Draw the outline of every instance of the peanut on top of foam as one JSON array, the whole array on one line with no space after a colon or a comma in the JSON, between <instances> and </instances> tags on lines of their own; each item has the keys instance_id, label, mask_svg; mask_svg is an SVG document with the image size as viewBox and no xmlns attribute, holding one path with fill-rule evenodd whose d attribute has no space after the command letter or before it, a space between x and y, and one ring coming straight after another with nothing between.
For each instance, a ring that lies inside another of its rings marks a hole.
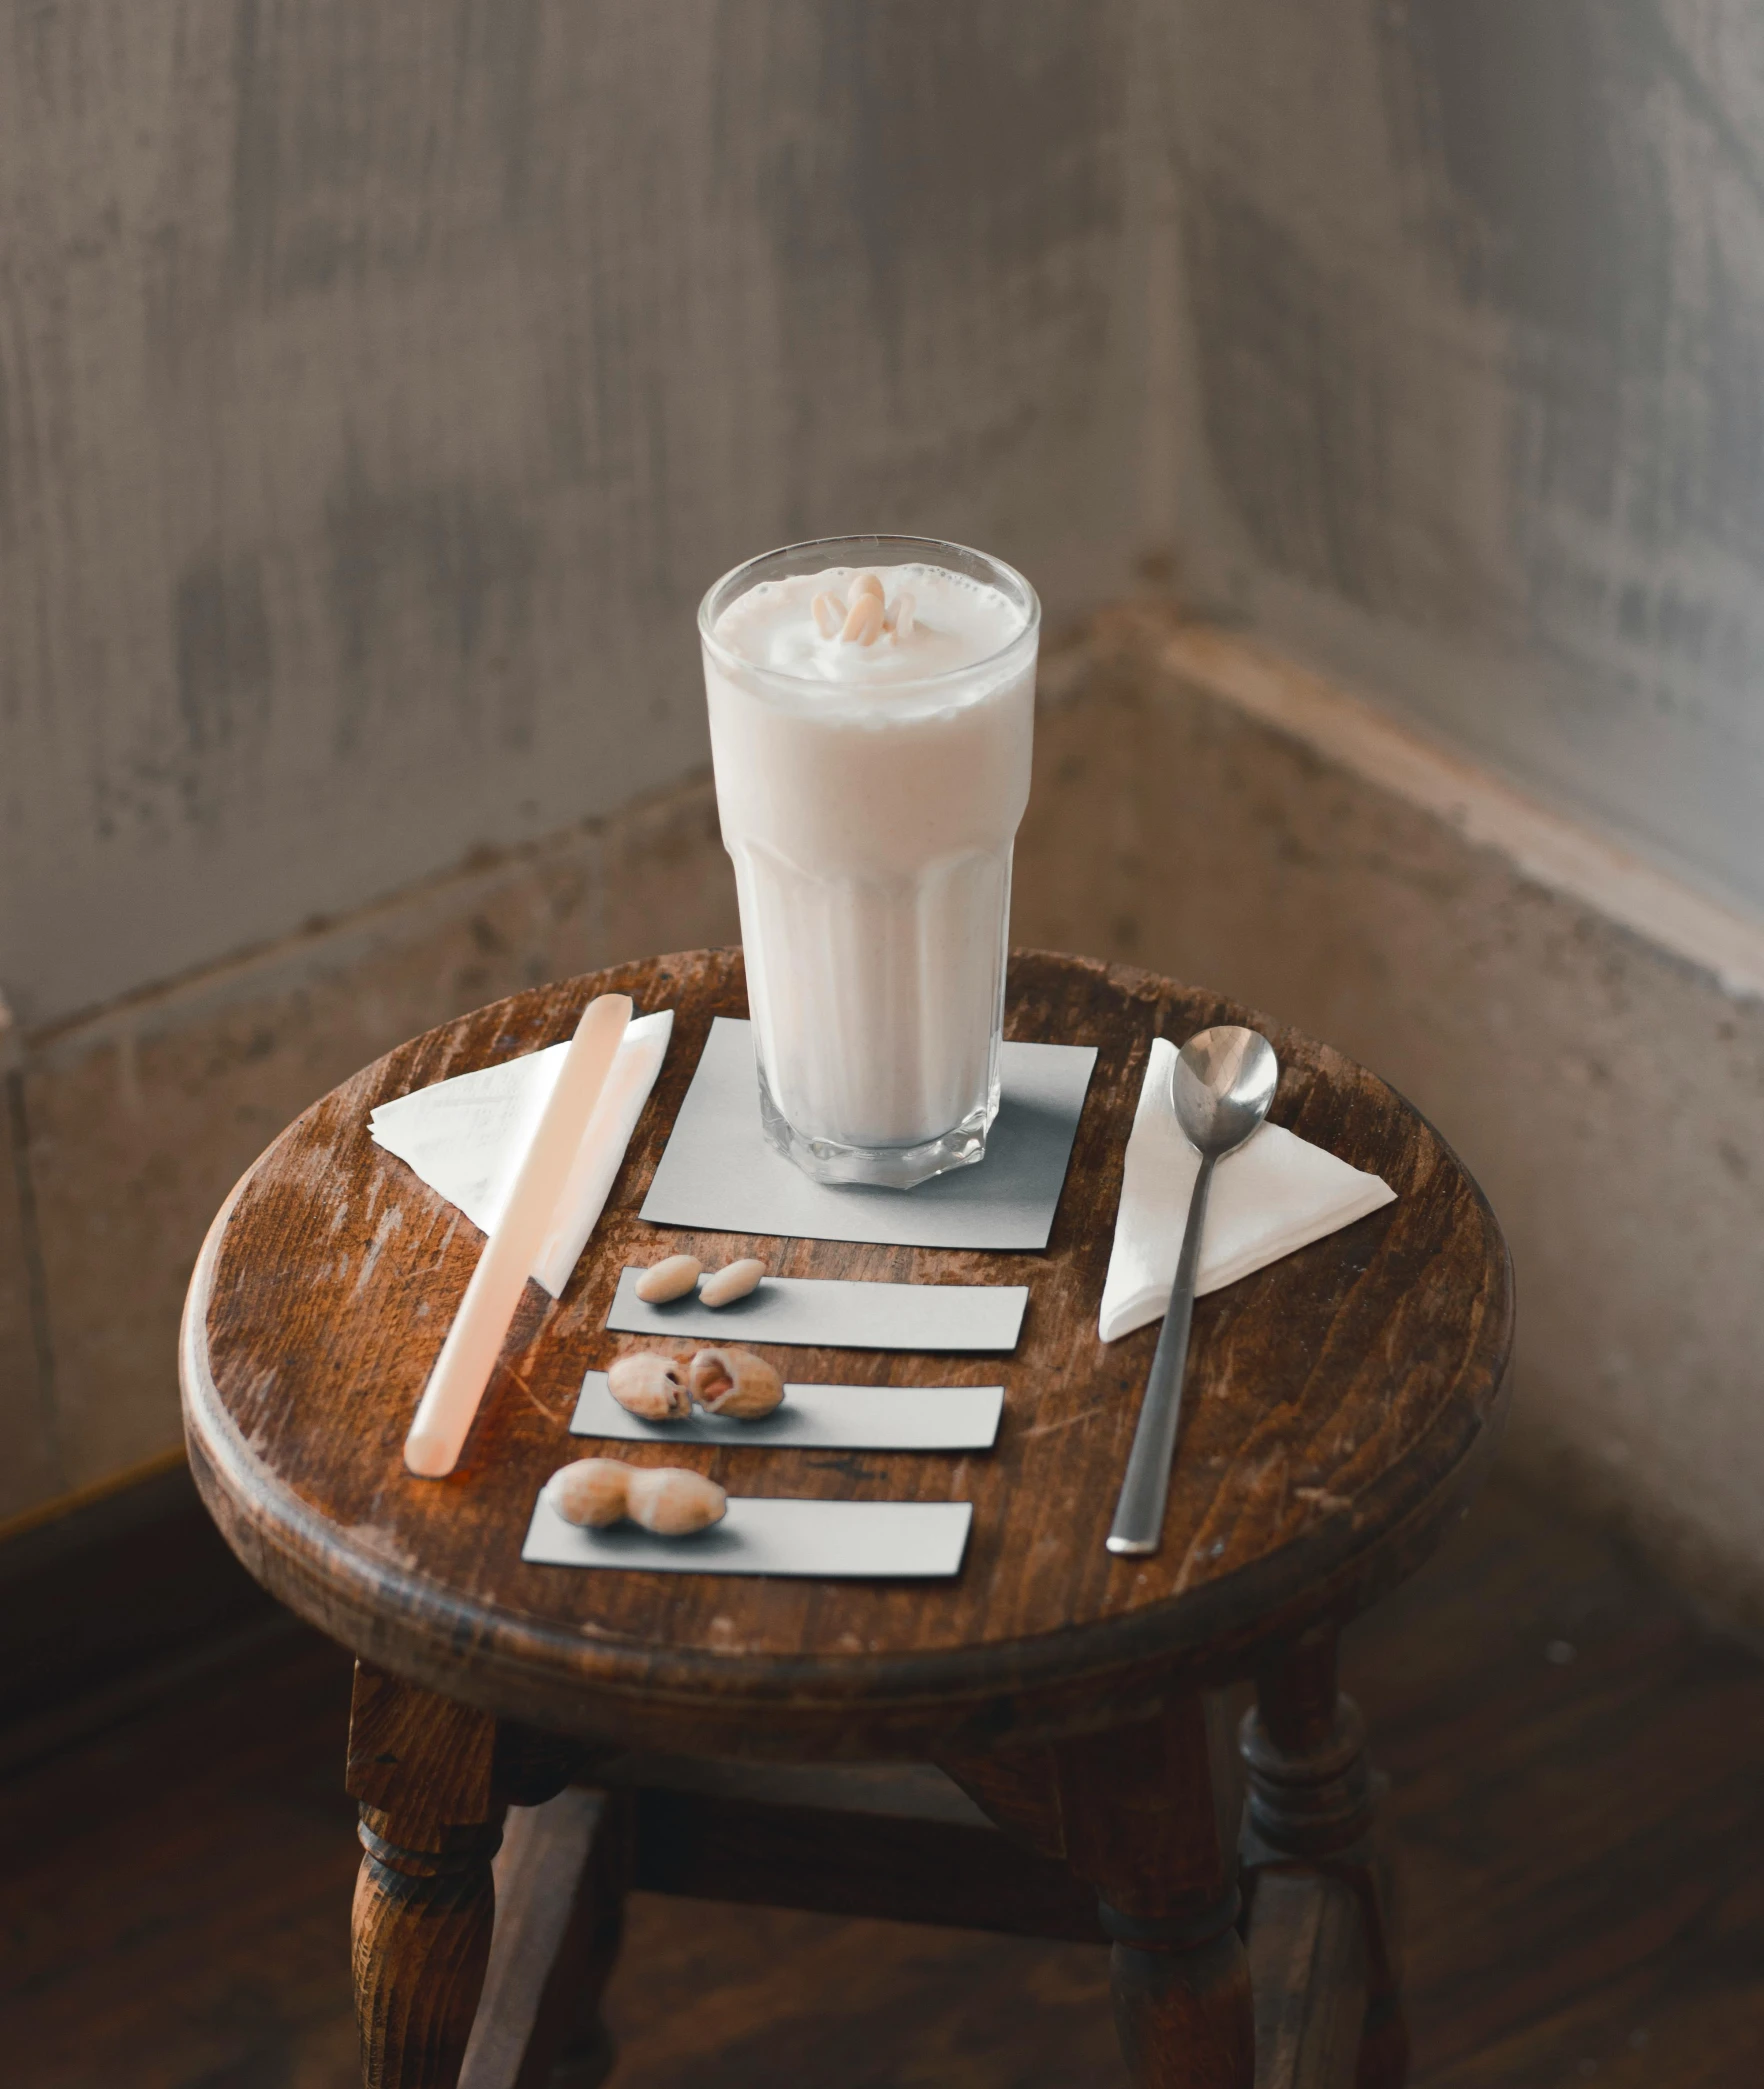
<instances>
[{"instance_id":1,"label":"peanut on top of foam","mask_svg":"<svg viewBox=\"0 0 1764 2089\"><path fill-rule=\"evenodd\" d=\"M995 587L939 567L915 563L872 570L847 566L760 582L723 609L713 629L718 642L751 666L806 680L842 684L912 683L977 665L1005 649L1025 629L1025 613Z\"/></svg>"}]
</instances>

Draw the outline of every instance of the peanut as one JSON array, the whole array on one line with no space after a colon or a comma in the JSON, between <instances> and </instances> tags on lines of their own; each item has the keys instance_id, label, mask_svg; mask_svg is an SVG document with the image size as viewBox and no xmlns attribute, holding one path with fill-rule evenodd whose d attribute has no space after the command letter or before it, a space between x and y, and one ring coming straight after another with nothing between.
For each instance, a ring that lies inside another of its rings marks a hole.
<instances>
[{"instance_id":1,"label":"peanut","mask_svg":"<svg viewBox=\"0 0 1764 2089\"><path fill-rule=\"evenodd\" d=\"M883 622L883 600L879 590L875 593L860 593L854 598L841 633L842 642L866 645L872 644L881 631Z\"/></svg>"},{"instance_id":2,"label":"peanut","mask_svg":"<svg viewBox=\"0 0 1764 2089\"><path fill-rule=\"evenodd\" d=\"M661 1536L691 1535L722 1520L727 1510L726 1490L706 1476L687 1469L663 1468L631 1469L626 1488L626 1513L643 1527Z\"/></svg>"},{"instance_id":3,"label":"peanut","mask_svg":"<svg viewBox=\"0 0 1764 2089\"><path fill-rule=\"evenodd\" d=\"M763 1263L756 1258L744 1258L728 1265L704 1280L699 1293L700 1302L708 1307L719 1308L748 1295L757 1287L765 1273Z\"/></svg>"},{"instance_id":4,"label":"peanut","mask_svg":"<svg viewBox=\"0 0 1764 2089\"><path fill-rule=\"evenodd\" d=\"M608 1389L620 1406L643 1419L657 1422L687 1418L691 1412L691 1397L676 1368L674 1360L656 1351L628 1353L615 1361L608 1371Z\"/></svg>"},{"instance_id":5,"label":"peanut","mask_svg":"<svg viewBox=\"0 0 1764 2089\"><path fill-rule=\"evenodd\" d=\"M784 1398L782 1380L771 1365L752 1352L737 1348L699 1350L692 1360L689 1371L690 1396L708 1413L744 1421L760 1419L775 1410Z\"/></svg>"},{"instance_id":6,"label":"peanut","mask_svg":"<svg viewBox=\"0 0 1764 2089\"><path fill-rule=\"evenodd\" d=\"M558 1516L575 1525L599 1529L617 1522L626 1515L627 1483L632 1469L618 1460L591 1457L565 1466L552 1475L544 1492Z\"/></svg>"},{"instance_id":7,"label":"peanut","mask_svg":"<svg viewBox=\"0 0 1764 2089\"><path fill-rule=\"evenodd\" d=\"M644 1271L634 1286L636 1296L645 1303L662 1304L682 1296L693 1288L701 1273L702 1265L696 1258L685 1254L677 1254L665 1258Z\"/></svg>"}]
</instances>

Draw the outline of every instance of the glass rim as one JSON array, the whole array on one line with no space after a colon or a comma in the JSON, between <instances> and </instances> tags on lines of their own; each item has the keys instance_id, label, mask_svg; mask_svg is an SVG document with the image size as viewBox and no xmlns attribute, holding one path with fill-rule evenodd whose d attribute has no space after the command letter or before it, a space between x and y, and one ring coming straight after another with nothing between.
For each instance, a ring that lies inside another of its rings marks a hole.
<instances>
[{"instance_id":1,"label":"glass rim","mask_svg":"<svg viewBox=\"0 0 1764 2089\"><path fill-rule=\"evenodd\" d=\"M1042 615L1038 592L1022 573L997 556L957 542L913 534L861 533L807 539L770 549L732 567L707 589L698 607L697 622L703 646L720 665L787 686L820 692L867 690L871 684L833 682L823 677L797 674L757 663L735 652L714 634L710 605L744 575L773 560L839 546L867 545L912 548L924 552L955 552L987 566L1013 583L1023 596L1024 624L1002 646L972 662L885 686L894 691L928 689L970 678L1004 660L1027 639L1037 636ZM739 599L732 591L727 601Z\"/></svg>"}]
</instances>

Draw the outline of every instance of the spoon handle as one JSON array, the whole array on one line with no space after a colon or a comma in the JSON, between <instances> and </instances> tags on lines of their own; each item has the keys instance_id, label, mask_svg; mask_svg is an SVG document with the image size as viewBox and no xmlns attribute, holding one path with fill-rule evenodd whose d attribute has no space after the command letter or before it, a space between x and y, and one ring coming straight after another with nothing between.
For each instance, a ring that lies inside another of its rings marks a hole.
<instances>
[{"instance_id":1,"label":"spoon handle","mask_svg":"<svg viewBox=\"0 0 1764 2089\"><path fill-rule=\"evenodd\" d=\"M1106 1548L1113 1554L1142 1555L1155 1552L1160 1545L1177 1432L1207 1202L1216 1156L1202 1156L1194 1186L1174 1283L1151 1367L1128 1464Z\"/></svg>"}]
</instances>

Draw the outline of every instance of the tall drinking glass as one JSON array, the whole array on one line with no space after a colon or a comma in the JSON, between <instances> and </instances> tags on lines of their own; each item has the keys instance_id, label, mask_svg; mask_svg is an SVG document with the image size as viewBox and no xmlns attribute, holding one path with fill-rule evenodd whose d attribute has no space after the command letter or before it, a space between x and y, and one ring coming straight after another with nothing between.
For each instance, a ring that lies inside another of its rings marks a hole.
<instances>
[{"instance_id":1,"label":"tall drinking glass","mask_svg":"<svg viewBox=\"0 0 1764 2089\"><path fill-rule=\"evenodd\" d=\"M709 591L699 611L720 825L736 874L763 1123L772 1143L818 1181L907 1187L982 1158L997 1102L1013 841L1029 792L1039 602L1022 575L985 554L928 538L869 536L827 539L774 551L735 569Z\"/></svg>"}]
</instances>

